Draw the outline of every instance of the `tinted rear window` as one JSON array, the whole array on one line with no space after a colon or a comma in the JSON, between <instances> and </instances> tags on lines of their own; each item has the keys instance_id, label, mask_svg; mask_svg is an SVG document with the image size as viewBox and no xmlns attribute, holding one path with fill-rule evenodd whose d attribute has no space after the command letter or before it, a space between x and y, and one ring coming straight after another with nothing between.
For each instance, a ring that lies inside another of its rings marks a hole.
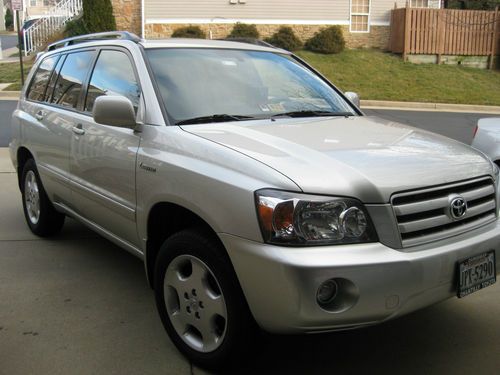
<instances>
[{"instance_id":1,"label":"tinted rear window","mask_svg":"<svg viewBox=\"0 0 500 375\"><path fill-rule=\"evenodd\" d=\"M51 75L52 71L58 60L59 56L52 56L43 60L39 66L33 79L30 87L28 95L28 99L38 101L43 101L45 96L46 87Z\"/></svg>"},{"instance_id":2,"label":"tinted rear window","mask_svg":"<svg viewBox=\"0 0 500 375\"><path fill-rule=\"evenodd\" d=\"M54 91L52 102L53 103L61 105L65 107L76 108L81 91L83 81L84 81L89 71L94 55L94 51L85 51L69 54L66 59L59 75Z\"/></svg>"},{"instance_id":3,"label":"tinted rear window","mask_svg":"<svg viewBox=\"0 0 500 375\"><path fill-rule=\"evenodd\" d=\"M46 90L45 95L44 101L49 102L51 102L52 95L55 87L56 82L58 78L59 73L64 62L66 55L62 55L64 56L61 56L54 69L51 76Z\"/></svg>"}]
</instances>

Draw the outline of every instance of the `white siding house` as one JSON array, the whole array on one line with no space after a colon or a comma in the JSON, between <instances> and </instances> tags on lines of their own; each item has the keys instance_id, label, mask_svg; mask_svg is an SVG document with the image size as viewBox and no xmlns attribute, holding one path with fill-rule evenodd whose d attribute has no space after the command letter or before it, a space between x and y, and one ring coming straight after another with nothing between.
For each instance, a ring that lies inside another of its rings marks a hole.
<instances>
[{"instance_id":1,"label":"white siding house","mask_svg":"<svg viewBox=\"0 0 500 375\"><path fill-rule=\"evenodd\" d=\"M441 0L112 0L115 7L115 14L126 20L131 18L121 10L131 9L130 3L136 1L134 12L140 12L141 34L149 38L169 37L176 28L187 25L199 25L212 38L223 38L228 34L236 22L255 24L263 38L269 36L282 25L292 26L300 38L304 40L308 38L321 28L328 25L338 25L342 27L348 47L385 47L388 41L391 10L396 6L400 8L408 4L414 7L440 7Z\"/></svg>"}]
</instances>

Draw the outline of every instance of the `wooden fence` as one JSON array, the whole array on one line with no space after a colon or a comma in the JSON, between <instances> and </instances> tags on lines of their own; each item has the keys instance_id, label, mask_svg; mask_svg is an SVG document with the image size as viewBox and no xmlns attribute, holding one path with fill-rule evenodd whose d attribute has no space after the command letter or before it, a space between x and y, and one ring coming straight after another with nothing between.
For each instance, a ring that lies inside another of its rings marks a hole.
<instances>
[{"instance_id":1,"label":"wooden fence","mask_svg":"<svg viewBox=\"0 0 500 375\"><path fill-rule=\"evenodd\" d=\"M500 39L500 11L476 11L444 9L409 8L392 9L391 17L391 28L389 48L392 52L402 53L405 60L408 54L433 54L438 56L438 63L441 55L457 55L490 56L490 69L494 57L499 49Z\"/></svg>"}]
</instances>

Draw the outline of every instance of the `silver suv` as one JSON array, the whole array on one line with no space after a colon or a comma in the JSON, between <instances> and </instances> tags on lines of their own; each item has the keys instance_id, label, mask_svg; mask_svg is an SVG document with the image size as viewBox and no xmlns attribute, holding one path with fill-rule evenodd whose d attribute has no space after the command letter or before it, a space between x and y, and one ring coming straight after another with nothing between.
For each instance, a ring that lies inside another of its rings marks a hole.
<instances>
[{"instance_id":1,"label":"silver suv","mask_svg":"<svg viewBox=\"0 0 500 375\"><path fill-rule=\"evenodd\" d=\"M500 233L498 214L499 171L485 156L465 145L431 133L365 115L358 108L355 94L345 95L312 68L293 54L267 45L219 41L174 39L148 42L126 32L67 39L52 45L35 63L13 116L11 158L17 170L27 224L39 236L53 235L61 229L65 216L73 217L143 260L164 327L179 350L199 365L214 369L241 358L260 329L277 333L317 332L349 329L380 323L454 296L462 297L496 282Z\"/></svg>"}]
</instances>

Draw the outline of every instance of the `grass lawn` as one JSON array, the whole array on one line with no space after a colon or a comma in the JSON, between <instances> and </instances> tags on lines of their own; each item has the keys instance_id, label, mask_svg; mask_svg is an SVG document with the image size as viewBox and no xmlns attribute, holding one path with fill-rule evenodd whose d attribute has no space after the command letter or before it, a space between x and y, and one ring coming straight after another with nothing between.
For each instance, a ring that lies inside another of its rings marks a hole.
<instances>
[{"instance_id":1,"label":"grass lawn","mask_svg":"<svg viewBox=\"0 0 500 375\"><path fill-rule=\"evenodd\" d=\"M401 57L376 50L347 50L337 55L323 55L302 51L297 54L322 73L343 91L353 91L358 93L362 99L431 102L494 105L500 105L500 72L473 68L466 68L458 66L426 64L419 65L401 61Z\"/></svg>"},{"instance_id":2,"label":"grass lawn","mask_svg":"<svg viewBox=\"0 0 500 375\"><path fill-rule=\"evenodd\" d=\"M19 63L0 63L0 83L13 83L4 90L9 91L19 91L21 88L20 65ZM24 69L25 77L29 73L32 63L24 63Z\"/></svg>"}]
</instances>

